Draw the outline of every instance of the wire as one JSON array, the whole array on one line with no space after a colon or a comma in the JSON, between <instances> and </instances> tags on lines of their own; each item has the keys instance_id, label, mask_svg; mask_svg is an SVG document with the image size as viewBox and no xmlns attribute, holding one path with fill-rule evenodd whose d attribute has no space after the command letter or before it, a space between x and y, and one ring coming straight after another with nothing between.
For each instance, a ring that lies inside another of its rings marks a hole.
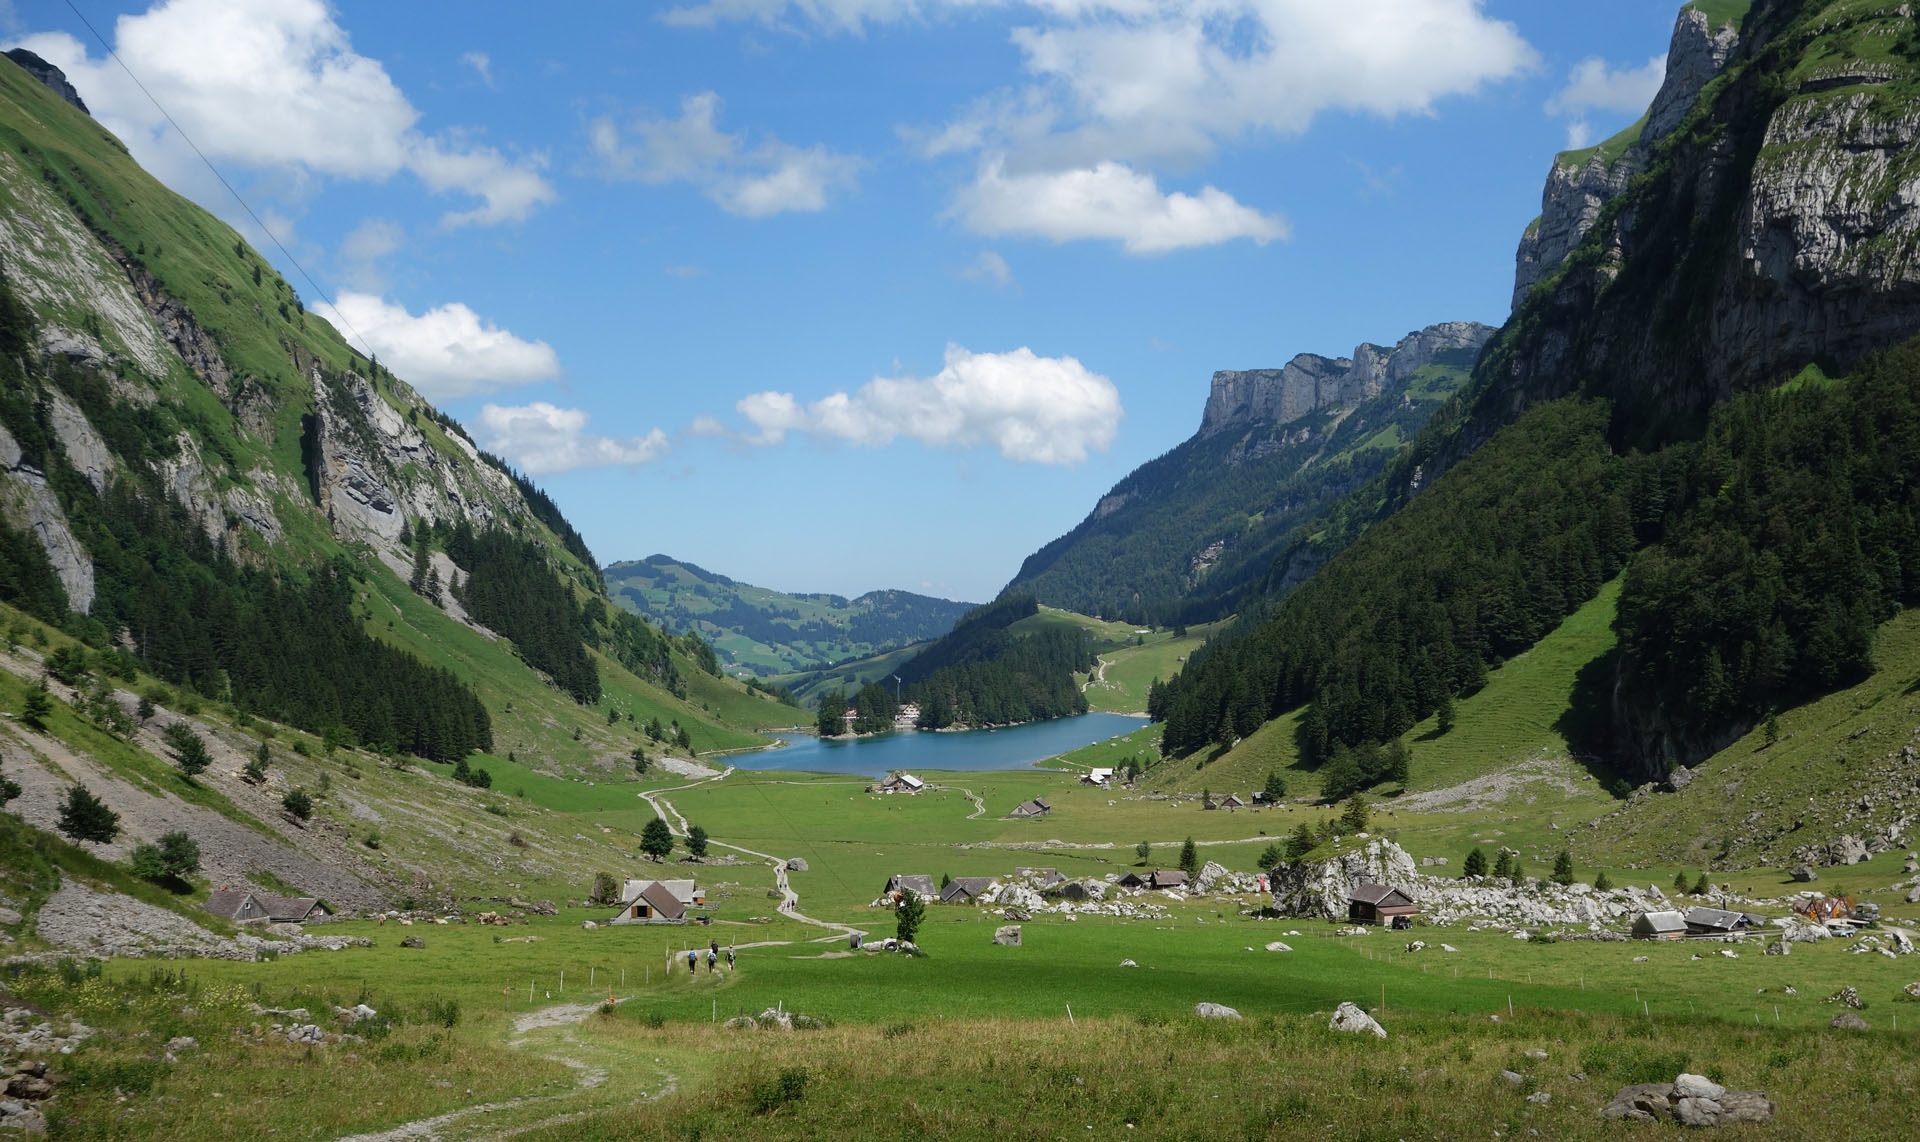
<instances>
[{"instance_id":1,"label":"wire","mask_svg":"<svg viewBox=\"0 0 1920 1142\"><path fill-rule=\"evenodd\" d=\"M332 313L366 352L370 361L373 357L371 347L350 323L337 305L251 207L236 189L194 142L188 134L124 61L113 47L78 8L73 0L66 0L67 6L180 136L252 220L308 284L318 298L327 304Z\"/></svg>"}]
</instances>

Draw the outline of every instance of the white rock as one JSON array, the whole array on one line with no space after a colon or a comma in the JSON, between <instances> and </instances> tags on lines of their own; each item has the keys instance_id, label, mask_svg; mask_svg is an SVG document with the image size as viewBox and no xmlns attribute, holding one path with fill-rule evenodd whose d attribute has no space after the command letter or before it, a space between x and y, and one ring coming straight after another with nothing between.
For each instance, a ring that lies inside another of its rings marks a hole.
<instances>
[{"instance_id":1,"label":"white rock","mask_svg":"<svg viewBox=\"0 0 1920 1142\"><path fill-rule=\"evenodd\" d=\"M1683 1073L1676 1078L1672 1098L1676 1100L1682 1098L1699 1098L1715 1101L1719 1100L1726 1094L1726 1088L1703 1076Z\"/></svg>"},{"instance_id":2,"label":"white rock","mask_svg":"<svg viewBox=\"0 0 1920 1142\"><path fill-rule=\"evenodd\" d=\"M1201 1002L1194 1007L1194 1015L1206 1019L1219 1019L1237 1021L1242 1018L1238 1011L1230 1007L1209 1002Z\"/></svg>"},{"instance_id":3,"label":"white rock","mask_svg":"<svg viewBox=\"0 0 1920 1142\"><path fill-rule=\"evenodd\" d=\"M1280 941L1273 941L1265 944L1265 950L1272 952L1289 952L1293 950L1290 946Z\"/></svg>"},{"instance_id":4,"label":"white rock","mask_svg":"<svg viewBox=\"0 0 1920 1142\"><path fill-rule=\"evenodd\" d=\"M1329 1029L1357 1033L1370 1033L1379 1038L1387 1038L1387 1033L1378 1022L1351 1002L1343 1001L1336 1010L1329 1024Z\"/></svg>"}]
</instances>

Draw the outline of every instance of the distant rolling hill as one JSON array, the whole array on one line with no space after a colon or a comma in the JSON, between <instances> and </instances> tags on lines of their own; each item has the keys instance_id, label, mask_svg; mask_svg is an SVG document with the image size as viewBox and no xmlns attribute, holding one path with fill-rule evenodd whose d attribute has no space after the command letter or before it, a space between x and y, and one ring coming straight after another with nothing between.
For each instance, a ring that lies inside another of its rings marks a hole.
<instances>
[{"instance_id":1,"label":"distant rolling hill","mask_svg":"<svg viewBox=\"0 0 1920 1142\"><path fill-rule=\"evenodd\" d=\"M765 676L813 671L938 638L975 605L895 590L874 590L851 600L832 594L791 594L740 582L658 553L644 560L614 563L604 571L608 594L622 607L675 633L695 633L712 645L724 664Z\"/></svg>"}]
</instances>

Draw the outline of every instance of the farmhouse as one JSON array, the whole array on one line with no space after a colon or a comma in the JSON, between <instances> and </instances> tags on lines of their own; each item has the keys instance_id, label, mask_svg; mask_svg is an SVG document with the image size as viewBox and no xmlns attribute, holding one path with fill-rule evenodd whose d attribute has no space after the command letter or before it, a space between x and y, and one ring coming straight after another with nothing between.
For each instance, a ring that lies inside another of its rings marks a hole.
<instances>
[{"instance_id":1,"label":"farmhouse","mask_svg":"<svg viewBox=\"0 0 1920 1142\"><path fill-rule=\"evenodd\" d=\"M1764 922L1764 918L1760 918L1747 913L1708 907L1692 907L1684 914L1683 921L1688 935L1726 935L1751 930L1756 922Z\"/></svg>"},{"instance_id":2,"label":"farmhouse","mask_svg":"<svg viewBox=\"0 0 1920 1142\"><path fill-rule=\"evenodd\" d=\"M1218 803L1218 808L1226 810L1234 810L1247 807L1247 803L1241 799L1236 795L1231 794Z\"/></svg>"},{"instance_id":3,"label":"farmhouse","mask_svg":"<svg viewBox=\"0 0 1920 1142\"><path fill-rule=\"evenodd\" d=\"M1410 918L1419 913L1419 908L1405 891L1388 886L1364 882L1356 885L1349 896L1349 919L1357 923L1386 923L1402 928Z\"/></svg>"},{"instance_id":4,"label":"farmhouse","mask_svg":"<svg viewBox=\"0 0 1920 1142\"><path fill-rule=\"evenodd\" d=\"M897 773L891 775L877 787L880 793L901 793L916 794L925 790L925 784L923 780L913 775L905 773Z\"/></svg>"},{"instance_id":5,"label":"farmhouse","mask_svg":"<svg viewBox=\"0 0 1920 1142\"><path fill-rule=\"evenodd\" d=\"M898 899L904 891L910 890L917 896L923 899L938 899L938 891L931 876L920 874L895 874L888 879L882 893L882 899L889 901Z\"/></svg>"},{"instance_id":6,"label":"farmhouse","mask_svg":"<svg viewBox=\"0 0 1920 1142\"><path fill-rule=\"evenodd\" d=\"M1081 779L1081 783L1098 787L1107 787L1114 780L1115 770L1111 768L1092 768Z\"/></svg>"},{"instance_id":7,"label":"farmhouse","mask_svg":"<svg viewBox=\"0 0 1920 1142\"><path fill-rule=\"evenodd\" d=\"M994 879L989 877L961 877L952 879L941 891L940 898L941 903L956 904L971 903L995 885Z\"/></svg>"},{"instance_id":8,"label":"farmhouse","mask_svg":"<svg viewBox=\"0 0 1920 1142\"><path fill-rule=\"evenodd\" d=\"M1188 876L1184 870L1156 870L1148 880L1148 886L1154 889L1164 889L1187 886Z\"/></svg>"},{"instance_id":9,"label":"farmhouse","mask_svg":"<svg viewBox=\"0 0 1920 1142\"><path fill-rule=\"evenodd\" d=\"M1042 817L1050 812L1051 805L1042 798L1035 798L1024 802L1014 808L1007 816L1013 819L1022 819Z\"/></svg>"},{"instance_id":10,"label":"farmhouse","mask_svg":"<svg viewBox=\"0 0 1920 1142\"><path fill-rule=\"evenodd\" d=\"M299 897L283 897L243 890L234 890L224 886L210 893L204 908L211 913L239 923L252 922L275 922L303 923L318 916L330 914L330 910L317 898Z\"/></svg>"},{"instance_id":11,"label":"farmhouse","mask_svg":"<svg viewBox=\"0 0 1920 1142\"><path fill-rule=\"evenodd\" d=\"M1632 922L1630 932L1635 939L1680 940L1687 934L1688 926L1685 917L1677 911L1665 910L1644 912Z\"/></svg>"},{"instance_id":12,"label":"farmhouse","mask_svg":"<svg viewBox=\"0 0 1920 1142\"><path fill-rule=\"evenodd\" d=\"M687 907L663 881L627 881L629 890L616 913L605 922L609 924L652 924L685 922Z\"/></svg>"}]
</instances>

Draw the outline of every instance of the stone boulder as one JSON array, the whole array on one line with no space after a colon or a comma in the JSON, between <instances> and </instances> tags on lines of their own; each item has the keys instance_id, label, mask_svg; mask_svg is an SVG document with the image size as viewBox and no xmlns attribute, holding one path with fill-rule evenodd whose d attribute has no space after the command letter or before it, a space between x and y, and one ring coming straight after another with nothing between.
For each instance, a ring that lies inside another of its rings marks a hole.
<instances>
[{"instance_id":1,"label":"stone boulder","mask_svg":"<svg viewBox=\"0 0 1920 1142\"><path fill-rule=\"evenodd\" d=\"M1836 1015L1830 1022L1830 1028L1843 1030L1862 1031L1869 1030L1869 1024L1856 1012L1849 1010Z\"/></svg>"},{"instance_id":2,"label":"stone boulder","mask_svg":"<svg viewBox=\"0 0 1920 1142\"><path fill-rule=\"evenodd\" d=\"M1001 946L1010 946L1017 947L1022 945L1022 928L1017 923L998 927L993 936L993 944Z\"/></svg>"},{"instance_id":3,"label":"stone boulder","mask_svg":"<svg viewBox=\"0 0 1920 1142\"><path fill-rule=\"evenodd\" d=\"M1003 918L1010 922L1019 923L1029 922L1032 918L1031 914L1025 909L1017 907L1008 907L1003 912Z\"/></svg>"},{"instance_id":4,"label":"stone boulder","mask_svg":"<svg viewBox=\"0 0 1920 1142\"><path fill-rule=\"evenodd\" d=\"M408 936L403 938L400 942L401 947L409 948L424 949L425 945L424 939L419 936Z\"/></svg>"},{"instance_id":5,"label":"stone boulder","mask_svg":"<svg viewBox=\"0 0 1920 1142\"><path fill-rule=\"evenodd\" d=\"M1870 856L1867 846L1855 836L1848 834L1839 837L1829 845L1827 851L1829 865L1842 866L1857 864L1866 861Z\"/></svg>"},{"instance_id":6,"label":"stone boulder","mask_svg":"<svg viewBox=\"0 0 1920 1142\"><path fill-rule=\"evenodd\" d=\"M1394 842L1372 837L1362 846L1320 861L1307 862L1277 869L1272 877L1274 908L1285 915L1344 919L1347 914L1350 894L1355 883L1368 882L1394 885L1412 885L1419 872L1414 859Z\"/></svg>"},{"instance_id":7,"label":"stone boulder","mask_svg":"<svg viewBox=\"0 0 1920 1142\"><path fill-rule=\"evenodd\" d=\"M1194 1007L1194 1014L1199 1018L1238 1021L1243 1018L1237 1010L1227 1006L1209 1002L1201 1002Z\"/></svg>"},{"instance_id":8,"label":"stone boulder","mask_svg":"<svg viewBox=\"0 0 1920 1142\"><path fill-rule=\"evenodd\" d=\"M790 859L786 862L786 866L789 871L809 871L809 864L804 858L796 857Z\"/></svg>"},{"instance_id":9,"label":"stone boulder","mask_svg":"<svg viewBox=\"0 0 1920 1142\"><path fill-rule=\"evenodd\" d=\"M1290 946L1283 942L1279 941L1270 941L1265 946L1265 950L1272 952L1289 952L1293 950Z\"/></svg>"},{"instance_id":10,"label":"stone boulder","mask_svg":"<svg viewBox=\"0 0 1920 1142\"><path fill-rule=\"evenodd\" d=\"M1353 1003L1343 1001L1336 1010L1329 1024L1329 1029L1353 1033L1369 1033L1378 1038L1387 1038L1387 1033L1379 1023Z\"/></svg>"},{"instance_id":11,"label":"stone boulder","mask_svg":"<svg viewBox=\"0 0 1920 1142\"><path fill-rule=\"evenodd\" d=\"M1761 1091L1731 1091L1700 1076L1683 1074L1672 1083L1639 1084L1622 1088L1601 1110L1602 1116L1610 1119L1640 1121L1673 1121L1681 1125L1706 1128L1767 1121L1777 1113L1777 1106Z\"/></svg>"},{"instance_id":12,"label":"stone boulder","mask_svg":"<svg viewBox=\"0 0 1920 1142\"><path fill-rule=\"evenodd\" d=\"M1813 868L1805 864L1793 866L1789 874L1794 881L1802 883L1810 883L1818 880L1818 874Z\"/></svg>"}]
</instances>

